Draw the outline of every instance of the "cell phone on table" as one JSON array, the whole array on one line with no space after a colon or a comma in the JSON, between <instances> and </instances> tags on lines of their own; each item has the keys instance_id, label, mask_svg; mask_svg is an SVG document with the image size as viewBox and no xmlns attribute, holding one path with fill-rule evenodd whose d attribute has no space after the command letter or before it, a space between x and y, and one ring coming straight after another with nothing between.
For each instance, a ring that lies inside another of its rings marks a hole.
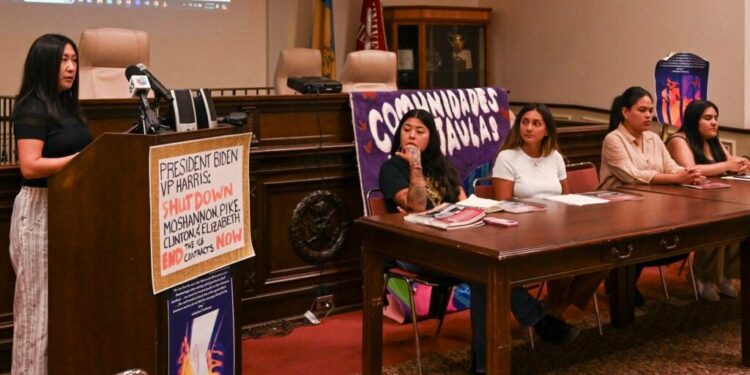
<instances>
[{"instance_id":1,"label":"cell phone on table","mask_svg":"<svg viewBox=\"0 0 750 375\"><path fill-rule=\"evenodd\" d=\"M509 227L518 225L518 222L514 220L501 218L491 217L485 217L484 220L485 223L490 224L504 226Z\"/></svg>"}]
</instances>

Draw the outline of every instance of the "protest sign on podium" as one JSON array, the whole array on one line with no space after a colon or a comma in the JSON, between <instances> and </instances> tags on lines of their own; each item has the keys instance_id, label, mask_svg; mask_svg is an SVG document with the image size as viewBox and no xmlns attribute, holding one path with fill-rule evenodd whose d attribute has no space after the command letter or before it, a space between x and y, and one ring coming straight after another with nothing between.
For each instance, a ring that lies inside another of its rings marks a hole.
<instances>
[{"instance_id":1,"label":"protest sign on podium","mask_svg":"<svg viewBox=\"0 0 750 375\"><path fill-rule=\"evenodd\" d=\"M169 318L170 294L160 292L253 255L249 229L250 212L248 187L250 134L246 127L223 127L189 132L150 135L111 133L102 134L49 181L49 374L95 373L110 374L139 367L151 374L167 374L169 367ZM227 373L240 373L240 355L226 365ZM234 337L225 346L239 348L239 328L233 325ZM230 279L236 279L231 265L227 274ZM236 307L238 294L235 289L231 296ZM239 283L235 281L227 284L234 290ZM231 323L225 320L220 323L225 326Z\"/></svg>"}]
</instances>

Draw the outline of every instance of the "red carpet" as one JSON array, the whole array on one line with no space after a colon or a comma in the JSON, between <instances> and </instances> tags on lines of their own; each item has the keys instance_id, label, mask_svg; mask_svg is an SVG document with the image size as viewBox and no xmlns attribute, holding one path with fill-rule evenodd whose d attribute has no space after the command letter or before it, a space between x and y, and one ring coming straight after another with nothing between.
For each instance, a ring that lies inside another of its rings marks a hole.
<instances>
[{"instance_id":1,"label":"red carpet","mask_svg":"<svg viewBox=\"0 0 750 375\"><path fill-rule=\"evenodd\" d=\"M312 374L345 375L361 373L361 310L323 318L319 326L305 326L295 328L291 334L281 337L265 337L261 339L245 339L242 344L243 358L243 374ZM448 315L439 338L434 338L437 320L420 321L420 336L423 355L429 352L441 352L470 345L470 329L469 310ZM416 358L411 324L398 324L384 317L384 334L383 357L386 366ZM659 299L663 297L657 269L653 267L644 271L639 287L647 299ZM677 275L680 263L676 263L665 273L670 293L687 295L693 292L683 275ZM571 319L579 318L584 314L594 313L592 303L585 313L572 308L566 312L566 318ZM609 313L609 308L601 286L599 292L600 307L603 315Z\"/></svg>"}]
</instances>

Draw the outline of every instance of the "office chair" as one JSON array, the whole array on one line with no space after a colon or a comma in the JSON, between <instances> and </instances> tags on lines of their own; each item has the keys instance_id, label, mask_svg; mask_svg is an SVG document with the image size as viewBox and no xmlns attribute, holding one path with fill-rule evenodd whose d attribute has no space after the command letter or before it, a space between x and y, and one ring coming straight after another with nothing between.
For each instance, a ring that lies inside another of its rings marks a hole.
<instances>
[{"instance_id":1,"label":"office chair","mask_svg":"<svg viewBox=\"0 0 750 375\"><path fill-rule=\"evenodd\" d=\"M400 279L409 285L409 291L408 295L415 341L415 345L418 364L418 373L422 375L422 364L417 317L414 295L414 289L410 288L414 282L426 285L431 286L433 291L438 291L440 296L439 307L435 309L436 316L429 316L438 319L438 325L435 334L436 339L439 335L441 330L453 287L462 283L460 280L449 277L435 277L423 275L419 275L405 270L397 266L387 268L384 273L384 293L390 279ZM380 189L371 189L366 194L366 203L367 215L378 215L387 213L383 196ZM433 308L431 306L430 310L432 315Z\"/></svg>"},{"instance_id":2,"label":"office chair","mask_svg":"<svg viewBox=\"0 0 750 375\"><path fill-rule=\"evenodd\" d=\"M78 45L80 77L79 88L79 99L96 99L129 98L128 81L125 76L125 67L141 63L149 66L149 40L146 32L142 31L114 28L96 28L83 31Z\"/></svg>"},{"instance_id":3,"label":"office chair","mask_svg":"<svg viewBox=\"0 0 750 375\"><path fill-rule=\"evenodd\" d=\"M288 77L303 77L308 76L319 77L322 73L322 60L320 50L307 48L287 48L280 52L274 76L274 90L276 95L293 95L298 92L288 87L287 82Z\"/></svg>"},{"instance_id":4,"label":"office chair","mask_svg":"<svg viewBox=\"0 0 750 375\"><path fill-rule=\"evenodd\" d=\"M342 92L379 91L393 91L398 90L396 81L397 71L397 66L396 53L378 50L362 50L349 53L346 58L341 77L342 88Z\"/></svg>"}]
</instances>

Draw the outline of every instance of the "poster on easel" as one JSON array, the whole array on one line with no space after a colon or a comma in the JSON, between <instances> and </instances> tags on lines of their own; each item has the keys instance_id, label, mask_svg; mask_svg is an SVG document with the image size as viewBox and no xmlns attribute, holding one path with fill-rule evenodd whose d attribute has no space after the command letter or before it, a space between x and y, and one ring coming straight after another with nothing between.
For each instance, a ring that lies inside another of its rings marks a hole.
<instances>
[{"instance_id":1,"label":"poster on easel","mask_svg":"<svg viewBox=\"0 0 750 375\"><path fill-rule=\"evenodd\" d=\"M673 53L658 61L655 68L655 96L657 117L660 123L669 124L678 128L682 125L684 111L688 104L695 100L707 100L707 94L709 66L708 61L695 54L683 52L679 53Z\"/></svg>"},{"instance_id":2,"label":"poster on easel","mask_svg":"<svg viewBox=\"0 0 750 375\"><path fill-rule=\"evenodd\" d=\"M168 346L169 357L168 375L233 375L235 366L235 348L232 279L230 269L226 267L171 289L167 301L169 341Z\"/></svg>"}]
</instances>

